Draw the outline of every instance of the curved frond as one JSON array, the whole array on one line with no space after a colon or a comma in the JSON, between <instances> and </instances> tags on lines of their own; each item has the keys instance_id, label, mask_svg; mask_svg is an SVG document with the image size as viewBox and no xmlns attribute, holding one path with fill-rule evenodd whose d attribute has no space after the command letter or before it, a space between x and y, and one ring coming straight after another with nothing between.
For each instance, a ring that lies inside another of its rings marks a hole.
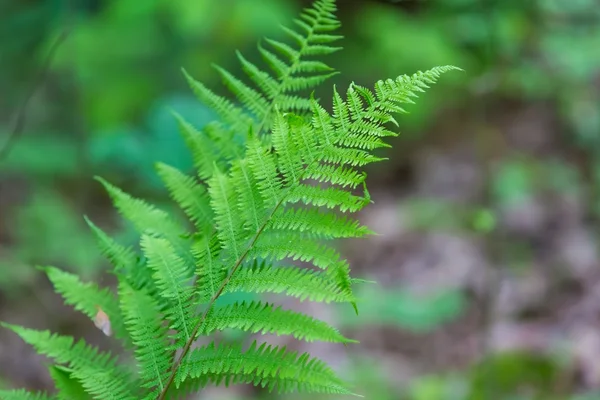
<instances>
[{"instance_id":1,"label":"curved frond","mask_svg":"<svg viewBox=\"0 0 600 400\"><path fill-rule=\"evenodd\" d=\"M103 353L81 341L74 343L73 337L62 336L45 331L40 331L3 323L1 325L15 332L27 343L33 346L38 353L49 357L58 363L70 368L72 376L79 381L87 392L97 399L117 398L125 400L137 400L134 389L135 381L131 375L123 369L120 363L108 353Z\"/></svg>"},{"instance_id":2,"label":"curved frond","mask_svg":"<svg viewBox=\"0 0 600 400\"><path fill-rule=\"evenodd\" d=\"M82 282L77 275L63 271L53 267L46 267L41 268L47 275L54 287L56 292L62 295L65 303L72 306L77 310L88 316L93 321L100 310L108 316L110 321L111 329L117 337L127 342L129 337L125 332L117 298L108 288L100 288L97 284L89 282Z\"/></svg>"}]
</instances>

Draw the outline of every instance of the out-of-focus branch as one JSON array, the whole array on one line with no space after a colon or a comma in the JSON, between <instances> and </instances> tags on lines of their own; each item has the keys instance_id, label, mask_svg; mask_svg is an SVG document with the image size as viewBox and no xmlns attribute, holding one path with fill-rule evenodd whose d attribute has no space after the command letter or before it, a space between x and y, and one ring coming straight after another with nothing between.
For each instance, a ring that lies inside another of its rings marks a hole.
<instances>
[{"instance_id":1,"label":"out-of-focus branch","mask_svg":"<svg viewBox=\"0 0 600 400\"><path fill-rule=\"evenodd\" d=\"M7 158L12 148L20 136L22 135L25 122L27 109L29 102L40 86L42 86L46 79L49 69L57 51L61 45L67 38L69 34L69 30L65 29L61 33L51 47L44 61L40 67L37 77L34 80L21 105L14 112L12 120L12 128L10 129L6 139L0 148L0 162Z\"/></svg>"}]
</instances>

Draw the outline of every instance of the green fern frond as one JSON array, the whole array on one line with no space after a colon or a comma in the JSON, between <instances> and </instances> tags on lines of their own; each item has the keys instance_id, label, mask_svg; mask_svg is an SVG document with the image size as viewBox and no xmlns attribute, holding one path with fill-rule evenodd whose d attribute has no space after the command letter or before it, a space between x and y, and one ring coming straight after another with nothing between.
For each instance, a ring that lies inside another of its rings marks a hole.
<instances>
[{"instance_id":1,"label":"green fern frond","mask_svg":"<svg viewBox=\"0 0 600 400\"><path fill-rule=\"evenodd\" d=\"M268 211L264 205L263 199L258 188L258 183L249 166L248 161L243 159L233 163L231 170L232 182L237 192L237 207L241 212L240 218L242 218L244 229L249 231L258 232L263 221L267 216Z\"/></svg>"},{"instance_id":2,"label":"green fern frond","mask_svg":"<svg viewBox=\"0 0 600 400\"><path fill-rule=\"evenodd\" d=\"M279 231L295 231L323 239L362 237L373 233L370 229L362 225L357 221L344 216L339 216L330 212L324 212L315 208L295 208L291 207L284 210L281 210L272 217L270 227Z\"/></svg>"},{"instance_id":3,"label":"green fern frond","mask_svg":"<svg viewBox=\"0 0 600 400\"><path fill-rule=\"evenodd\" d=\"M153 298L142 291L136 290L124 283L119 286L119 292L121 303L121 310L125 316L127 328L136 347L135 352L140 377L142 381L141 386L145 388L155 389L159 391L163 390L168 376L171 360L171 344L167 342L168 335L167 328L163 323L159 306Z\"/></svg>"},{"instance_id":4,"label":"green fern frond","mask_svg":"<svg viewBox=\"0 0 600 400\"><path fill-rule=\"evenodd\" d=\"M195 129L191 124L184 120L182 116L173 112L178 124L180 133L186 145L190 149L192 156L194 165L200 178L204 180L209 179L212 175L214 166L225 167L221 165L226 159L227 147L217 148L214 142L210 140L208 132L219 128L217 123L208 124L202 132Z\"/></svg>"},{"instance_id":5,"label":"green fern frond","mask_svg":"<svg viewBox=\"0 0 600 400\"><path fill-rule=\"evenodd\" d=\"M73 377L71 371L67 368L55 365L51 365L49 368L49 372L57 390L57 399L62 400L79 400L88 399L89 397L84 388L79 381ZM0 396L3 400L4 397Z\"/></svg>"},{"instance_id":6,"label":"green fern frond","mask_svg":"<svg viewBox=\"0 0 600 400\"><path fill-rule=\"evenodd\" d=\"M33 346L38 353L49 357L59 364L70 368L73 377L82 384L87 393L91 394L95 399L112 399L135 400L135 380L122 366L120 362L109 353L102 353L93 347L89 346L83 341L75 343L73 337L62 336L46 331L40 331L3 323L1 325L15 332L27 343Z\"/></svg>"},{"instance_id":7,"label":"green fern frond","mask_svg":"<svg viewBox=\"0 0 600 400\"><path fill-rule=\"evenodd\" d=\"M195 171L186 173L161 162L155 166L173 201L183 212L193 226L99 178L120 214L134 225L140 237L141 253L120 244L86 218L118 280L118 295L52 267L44 270L66 302L92 319L99 308L108 315L113 328L135 357L137 368L134 372L111 356L72 338L5 324L41 353L55 360L50 370L63 399L82 394L100 399L122 399L169 400L198 390L210 383L225 384L249 383L280 392L293 391L351 394L346 384L325 363L310 356L255 342L245 351L239 343L193 347L197 339L225 329L290 336L298 340L343 343L355 342L325 322L262 300L221 305L222 294L279 294L305 301L348 303L358 312L353 286L364 281L351 277L349 264L333 246L332 241L374 234L351 215L372 203L363 166L384 160L375 151L389 146L388 139L397 136L395 116L446 72L459 68L447 66L376 82L372 90L352 83L344 93L334 87L331 113L317 99L302 92L312 90L337 72L315 57L337 52L335 30L339 27L334 0L317 0L294 21L294 28L282 27L288 42L266 38L258 47L268 72L236 53L249 84L219 66L215 66L225 85L236 98L236 102L219 95L183 72L195 95L220 117L199 131L175 113L182 137L192 153ZM308 262L316 269L294 265L293 261Z\"/></svg>"},{"instance_id":8,"label":"green fern frond","mask_svg":"<svg viewBox=\"0 0 600 400\"><path fill-rule=\"evenodd\" d=\"M211 205L215 212L215 223L219 238L223 249L229 251L234 260L239 259L243 251L243 223L244 219L238 206L239 202L239 195L232 180L226 174L216 170L209 182L209 191L211 198Z\"/></svg>"},{"instance_id":9,"label":"green fern frond","mask_svg":"<svg viewBox=\"0 0 600 400\"><path fill-rule=\"evenodd\" d=\"M141 199L137 199L100 177L95 178L104 186L112 200L114 205L120 213L122 215L133 223L138 232L171 238L178 237L184 233L185 229L179 224L174 221L168 213L153 206Z\"/></svg>"},{"instance_id":10,"label":"green fern frond","mask_svg":"<svg viewBox=\"0 0 600 400\"><path fill-rule=\"evenodd\" d=\"M251 63L239 51L237 53L242 69L250 80L256 85L256 90L223 68L215 66L225 85L242 104L243 108L235 105L224 97L217 95L200 82L196 81L184 71L187 80L199 100L214 110L222 120L234 130L240 132L251 131L260 136L270 126L275 110L275 104L283 111L303 112L310 109L310 103L307 98L298 95L299 92L314 88L338 73L321 61L307 60L307 57L331 54L341 49L330 44L343 37L327 33L339 28L340 24L334 14L336 9L335 2L330 0L317 1L311 8L305 9L300 18L294 21L301 31L282 26L282 30L294 43L289 45L281 41L265 38L265 42L271 46L271 51L259 45L259 50L264 60L276 75L274 76Z\"/></svg>"},{"instance_id":11,"label":"green fern frond","mask_svg":"<svg viewBox=\"0 0 600 400\"><path fill-rule=\"evenodd\" d=\"M177 331L175 344L179 345L191 339L192 323L193 319L191 302L194 290L192 283L193 271L185 265L185 261L178 256L170 242L164 239L143 235L141 241L141 246L148 261L148 265L153 271L153 276L161 296L169 301L172 305L167 312L171 323L171 328Z\"/></svg>"},{"instance_id":12,"label":"green fern frond","mask_svg":"<svg viewBox=\"0 0 600 400\"><path fill-rule=\"evenodd\" d=\"M250 383L279 393L283 393L298 390L308 392L336 394L353 394L345 388L347 384L342 380L323 362L315 358L311 358L307 353L300 355L296 352L289 351L284 347L272 346L265 343L258 346L255 340L246 351L242 350L241 345L224 345L216 346L214 342L207 346L196 349L191 352L189 357L182 365L176 377L176 385L188 379L195 379L201 387L209 383L219 384L223 383L227 386L242 383Z\"/></svg>"},{"instance_id":13,"label":"green fern frond","mask_svg":"<svg viewBox=\"0 0 600 400\"><path fill-rule=\"evenodd\" d=\"M111 263L116 269L128 270L132 271L137 263L137 257L133 249L119 244L96 225L87 217L84 217L86 222L96 237L98 246L101 252Z\"/></svg>"},{"instance_id":14,"label":"green fern frond","mask_svg":"<svg viewBox=\"0 0 600 400\"><path fill-rule=\"evenodd\" d=\"M224 97L218 95L199 82L192 78L185 69L183 71L184 75L197 98L204 104L215 111L224 123L228 124L234 131L244 131L253 125L254 120L251 116L244 112L242 108L236 106Z\"/></svg>"},{"instance_id":15,"label":"green fern frond","mask_svg":"<svg viewBox=\"0 0 600 400\"><path fill-rule=\"evenodd\" d=\"M222 248L220 242L216 236L206 237L197 238L192 246L192 252L196 260L197 269L196 274L197 280L196 285L199 304L205 304L216 295L225 279L227 274L227 271L220 261L220 256Z\"/></svg>"},{"instance_id":16,"label":"green fern frond","mask_svg":"<svg viewBox=\"0 0 600 400\"><path fill-rule=\"evenodd\" d=\"M355 300L353 296L341 291L320 271L316 271L294 267L275 267L264 262L260 263L255 262L252 266L238 269L232 276L226 285L223 293L271 293L275 294L284 293L288 296L295 297L302 301L306 300L327 303L335 302L342 303L348 303Z\"/></svg>"},{"instance_id":17,"label":"green fern frond","mask_svg":"<svg viewBox=\"0 0 600 400\"><path fill-rule=\"evenodd\" d=\"M195 225L198 231L206 233L206 229L210 229L213 217L213 213L209 201L210 200L206 189L201 183L197 182L194 178L187 175L175 168L163 163L157 163L157 169L158 173L168 189L174 201L177 202L190 219Z\"/></svg>"},{"instance_id":18,"label":"green fern frond","mask_svg":"<svg viewBox=\"0 0 600 400\"><path fill-rule=\"evenodd\" d=\"M95 177L106 189L119 213L132 222L140 234L145 234L159 237L163 237L170 241L176 248L179 255L185 259L186 265L190 266L190 272L194 270L192 267L194 262L189 250L189 243L181 238L189 236L189 231L176 221L166 212L140 199L135 198L127 193L99 177Z\"/></svg>"},{"instance_id":19,"label":"green fern frond","mask_svg":"<svg viewBox=\"0 0 600 400\"><path fill-rule=\"evenodd\" d=\"M153 293L156 291L150 270L145 267L144 263L131 247L124 246L118 243L93 223L92 221L85 217L87 223L96 237L98 246L102 255L110 261L113 266L113 273L122 280L126 281L135 288L148 290Z\"/></svg>"},{"instance_id":20,"label":"green fern frond","mask_svg":"<svg viewBox=\"0 0 600 400\"><path fill-rule=\"evenodd\" d=\"M215 308L207 315L200 334L207 336L216 331L221 331L228 328L238 329L252 333L260 332L262 334L268 333L292 336L297 339L309 342L318 341L340 343L357 343L357 341L345 338L340 332L326 323L301 313L276 307L272 304L256 301L247 303L242 302L219 308Z\"/></svg>"},{"instance_id":21,"label":"green fern frond","mask_svg":"<svg viewBox=\"0 0 600 400\"><path fill-rule=\"evenodd\" d=\"M322 269L327 269L329 265L335 264L341 257L339 253L334 248L314 239L300 235L296 232L284 231L266 231L255 244L249 255L250 258L260 259L261 258L277 261L288 259L296 261L309 262Z\"/></svg>"},{"instance_id":22,"label":"green fern frond","mask_svg":"<svg viewBox=\"0 0 600 400\"><path fill-rule=\"evenodd\" d=\"M331 209L337 209L342 212L356 212L360 210L369 203L370 199L366 197L357 196L345 190L339 189L335 187L324 187L320 185L315 185L299 184L293 188L287 198L287 203L294 204L301 203L307 206L324 207Z\"/></svg>"},{"instance_id":23,"label":"green fern frond","mask_svg":"<svg viewBox=\"0 0 600 400\"><path fill-rule=\"evenodd\" d=\"M129 337L125 332L123 323L119 309L119 302L116 296L107 288L100 288L97 284L89 282L82 282L77 275L63 271L53 267L44 267L39 269L44 271L53 285L56 292L63 296L65 304L71 305L77 310L88 316L91 320L95 319L99 309L109 317L112 331L115 331L115 336L127 343Z\"/></svg>"},{"instance_id":24,"label":"green fern frond","mask_svg":"<svg viewBox=\"0 0 600 400\"><path fill-rule=\"evenodd\" d=\"M282 187L283 184L278 174L276 158L269 150L263 146L259 139L255 138L248 141L247 149L248 161L257 182L258 188L264 201L265 206L273 208L280 204Z\"/></svg>"}]
</instances>

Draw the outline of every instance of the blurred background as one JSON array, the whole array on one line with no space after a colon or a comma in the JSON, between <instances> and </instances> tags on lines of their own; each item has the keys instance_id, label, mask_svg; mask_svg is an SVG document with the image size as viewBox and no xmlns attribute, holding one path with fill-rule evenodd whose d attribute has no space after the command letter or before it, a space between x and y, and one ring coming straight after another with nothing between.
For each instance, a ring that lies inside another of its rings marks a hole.
<instances>
[{"instance_id":1,"label":"blurred background","mask_svg":"<svg viewBox=\"0 0 600 400\"><path fill-rule=\"evenodd\" d=\"M390 160L370 168L368 182L374 202L359 217L381 236L339 244L357 277L378 281L359 293L363 298L358 318L350 309L303 303L296 306L339 327L362 343L348 347L317 344L295 344L323 358L356 384L356 391L373 400L579 400L600 398L600 254L600 4L598 0L343 0L338 2L345 49L325 60L342 72L317 94L329 106L331 84L344 88L352 81L370 87L376 80L450 64L463 68L465 73L448 73L399 119L401 135L386 154ZM106 283L106 264L83 220L84 214L125 242L135 241L135 233L116 216L105 193L92 177L97 174L132 193L169 208L167 193L153 171L153 163L161 160L186 171L193 165L168 109L175 109L199 128L214 116L193 98L179 69L184 66L195 78L224 93L211 64L216 63L241 76L234 50L258 60L256 42L265 36L282 38L277 24L288 24L309 1L291 0L70 0L0 0L0 215L0 320L87 338L93 343L110 348L110 342L83 316L63 304L35 265L54 265ZM0 387L52 388L45 361L13 334L0 329ZM247 387L207 390L199 399L302 399L306 396L275 396Z\"/></svg>"}]
</instances>

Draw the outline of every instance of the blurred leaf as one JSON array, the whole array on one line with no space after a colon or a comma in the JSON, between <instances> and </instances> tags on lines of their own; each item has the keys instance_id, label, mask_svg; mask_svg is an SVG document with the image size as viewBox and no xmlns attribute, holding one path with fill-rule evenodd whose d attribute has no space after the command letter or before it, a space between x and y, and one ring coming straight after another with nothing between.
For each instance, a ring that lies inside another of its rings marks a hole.
<instances>
[{"instance_id":1,"label":"blurred leaf","mask_svg":"<svg viewBox=\"0 0 600 400\"><path fill-rule=\"evenodd\" d=\"M418 332L425 332L430 331L460 315L466 305L466 299L462 291L451 289L443 290L425 295L417 295L402 287L385 288L370 285L361 287L356 293L360 300L359 316L347 312L343 314L342 324L346 326L362 326L386 324Z\"/></svg>"},{"instance_id":2,"label":"blurred leaf","mask_svg":"<svg viewBox=\"0 0 600 400\"><path fill-rule=\"evenodd\" d=\"M91 129L112 129L145 114L145 109L159 93L158 89L151 74L137 72L131 73L124 68L117 72L105 71L97 74L92 78L82 78L84 110Z\"/></svg>"},{"instance_id":3,"label":"blurred leaf","mask_svg":"<svg viewBox=\"0 0 600 400\"><path fill-rule=\"evenodd\" d=\"M516 161L507 161L502 164L496 173L492 182L492 190L498 202L503 205L512 205L520 202L532 196L534 188L533 183L534 179L532 167L527 163Z\"/></svg>"},{"instance_id":4,"label":"blurred leaf","mask_svg":"<svg viewBox=\"0 0 600 400\"><path fill-rule=\"evenodd\" d=\"M66 200L56 193L48 189L39 189L32 200L18 209L14 220L15 234L15 245L11 247L7 263L15 264L10 268L6 268L6 264L1 270L9 276L14 273L27 277L36 264L41 263L64 265L76 271L84 277L91 277L100 265L101 257L97 250L95 240L83 222L79 210L72 208ZM14 267L19 265L28 271L23 275L24 271ZM4 275L2 280L7 281Z\"/></svg>"},{"instance_id":5,"label":"blurred leaf","mask_svg":"<svg viewBox=\"0 0 600 400\"><path fill-rule=\"evenodd\" d=\"M410 386L409 391L410 395L409 396L410 400L451 400L464 399L468 392L468 382L465 377L457 376L424 376L416 379Z\"/></svg>"},{"instance_id":6,"label":"blurred leaf","mask_svg":"<svg viewBox=\"0 0 600 400\"><path fill-rule=\"evenodd\" d=\"M34 177L40 179L53 179L77 176L80 169L78 163L79 159L76 145L70 137L66 136L60 136L48 133L38 134L27 133L18 138L14 146L8 154L7 158L0 164L0 172L12 172ZM0 136L4 139L7 135Z\"/></svg>"},{"instance_id":7,"label":"blurred leaf","mask_svg":"<svg viewBox=\"0 0 600 400\"><path fill-rule=\"evenodd\" d=\"M481 233L488 233L494 230L496 226L497 222L494 212L488 209L481 209L474 212L472 221L474 230Z\"/></svg>"},{"instance_id":8,"label":"blurred leaf","mask_svg":"<svg viewBox=\"0 0 600 400\"><path fill-rule=\"evenodd\" d=\"M530 393L526 400L545 400L558 399L562 397L556 397L556 385L560 378L561 371L557 362L547 356L517 351L512 351L489 356L472 369L471 388L468 400L488 400L492 394L501 398L510 398L523 393Z\"/></svg>"},{"instance_id":9,"label":"blurred leaf","mask_svg":"<svg viewBox=\"0 0 600 400\"><path fill-rule=\"evenodd\" d=\"M406 205L407 211L406 213L409 219L409 225L411 229L424 230L456 230L464 227L464 220L466 216L465 210L460 206L447 201L430 198L417 198L412 200Z\"/></svg>"},{"instance_id":10,"label":"blurred leaf","mask_svg":"<svg viewBox=\"0 0 600 400\"><path fill-rule=\"evenodd\" d=\"M123 128L96 132L87 143L90 160L96 169L109 169L123 173L134 171L140 168L140 164L144 163L148 155L144 153L143 144L143 133L132 129Z\"/></svg>"},{"instance_id":11,"label":"blurred leaf","mask_svg":"<svg viewBox=\"0 0 600 400\"><path fill-rule=\"evenodd\" d=\"M565 194L577 194L581 189L582 182L577 166L559 161L553 160L544 164L544 177L543 181L547 184L547 188Z\"/></svg>"}]
</instances>

